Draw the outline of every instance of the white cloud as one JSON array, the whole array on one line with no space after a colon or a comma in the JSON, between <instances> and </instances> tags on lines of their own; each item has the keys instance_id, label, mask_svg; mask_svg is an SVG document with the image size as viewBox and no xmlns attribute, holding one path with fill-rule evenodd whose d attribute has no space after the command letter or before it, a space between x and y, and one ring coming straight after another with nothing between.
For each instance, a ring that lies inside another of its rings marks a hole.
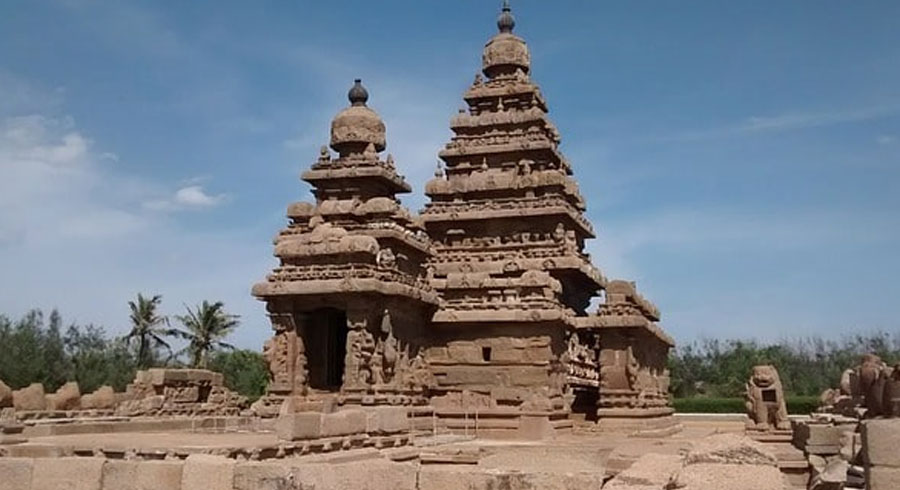
<instances>
[{"instance_id":1,"label":"white cloud","mask_svg":"<svg viewBox=\"0 0 900 490\"><path fill-rule=\"evenodd\" d=\"M225 195L221 194L213 196L206 193L201 185L192 185L179 189L175 194L175 202L182 205L192 207L211 207L219 204L224 200Z\"/></svg>"},{"instance_id":2,"label":"white cloud","mask_svg":"<svg viewBox=\"0 0 900 490\"><path fill-rule=\"evenodd\" d=\"M881 145L889 145L897 142L898 138L893 135L879 135L876 139L877 143Z\"/></svg>"},{"instance_id":3,"label":"white cloud","mask_svg":"<svg viewBox=\"0 0 900 490\"><path fill-rule=\"evenodd\" d=\"M225 229L209 232L179 224L177 215L148 212L141 204L164 193L162 185L123 174L113 158L96 148L100 145L81 132L72 119L31 115L0 120L0 273L11 286L0 293L0 314L16 317L33 308L58 308L67 321L101 324L118 335L127 327L127 302L138 292L164 295L164 314L180 312L183 303L193 304L205 299L224 301L228 310L241 315L247 327L236 332L234 340L237 345L257 348L268 334L261 304L251 297L248 289L254 280L262 278L272 264L270 237L278 223L252 223L258 229ZM225 196L208 194L194 179L188 180L167 200L180 206L207 207L221 203Z\"/></svg>"},{"instance_id":4,"label":"white cloud","mask_svg":"<svg viewBox=\"0 0 900 490\"><path fill-rule=\"evenodd\" d=\"M161 199L154 199L143 202L143 207L148 210L169 212L196 209L207 209L215 207L225 202L228 197L226 194L209 195L200 184L192 184L181 187L177 190L169 197ZM195 180L190 178L189 182Z\"/></svg>"},{"instance_id":5,"label":"white cloud","mask_svg":"<svg viewBox=\"0 0 900 490\"><path fill-rule=\"evenodd\" d=\"M85 238L120 234L141 227L140 220L130 214L127 209L117 207L112 203L119 197L106 190L116 186L112 181L103 178L99 156L92 150L93 142L79 133L70 118L50 118L38 115L8 118L0 122L0 168L4 177L0 181L0 243L20 242L37 243L44 241L70 238L75 235Z\"/></svg>"},{"instance_id":6,"label":"white cloud","mask_svg":"<svg viewBox=\"0 0 900 490\"><path fill-rule=\"evenodd\" d=\"M723 125L715 128L686 131L657 139L664 141L686 141L703 140L754 134L766 132L780 132L858 122L878 119L895 115L900 113L900 103L893 102L880 105L846 110L819 112L795 112L780 114L772 116L752 116L738 122Z\"/></svg>"}]
</instances>

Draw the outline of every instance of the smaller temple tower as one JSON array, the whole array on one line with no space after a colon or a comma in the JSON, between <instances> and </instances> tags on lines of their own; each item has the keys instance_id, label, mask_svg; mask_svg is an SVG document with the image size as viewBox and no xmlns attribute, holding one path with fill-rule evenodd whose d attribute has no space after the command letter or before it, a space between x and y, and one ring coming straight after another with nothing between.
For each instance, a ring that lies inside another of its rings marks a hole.
<instances>
[{"instance_id":1,"label":"smaller temple tower","mask_svg":"<svg viewBox=\"0 0 900 490\"><path fill-rule=\"evenodd\" d=\"M289 225L275 237L275 255L281 264L252 289L253 295L265 302L275 335L265 344L265 355L272 378L263 404L274 410L288 395L313 400L332 397L339 405L424 403L428 373L421 351L425 328L439 300L425 278L423 265L430 252L430 241L415 218L400 204L395 194L410 192L410 187L397 172L392 156L378 156L386 147L384 122L367 104L368 92L358 79L348 93L351 105L337 114L331 125L330 148L339 154L335 156L324 146L318 159L301 177L312 185L316 203L300 202L288 206Z\"/></svg>"},{"instance_id":2,"label":"smaller temple tower","mask_svg":"<svg viewBox=\"0 0 900 490\"><path fill-rule=\"evenodd\" d=\"M579 320L579 330L596 337L599 347L600 376L596 404L597 423L601 429L652 434L658 434L680 429L674 418L669 396L669 372L667 368L668 351L674 346L674 341L657 325L660 315L656 306L639 294L633 282L614 280L607 283L605 303L601 304L596 314Z\"/></svg>"}]
</instances>

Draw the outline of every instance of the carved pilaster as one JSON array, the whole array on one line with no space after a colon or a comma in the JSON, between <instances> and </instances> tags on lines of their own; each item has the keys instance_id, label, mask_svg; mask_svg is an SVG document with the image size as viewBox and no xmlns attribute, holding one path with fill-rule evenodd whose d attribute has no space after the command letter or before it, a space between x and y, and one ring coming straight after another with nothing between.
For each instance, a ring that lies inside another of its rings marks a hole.
<instances>
[{"instance_id":1,"label":"carved pilaster","mask_svg":"<svg viewBox=\"0 0 900 490\"><path fill-rule=\"evenodd\" d=\"M368 329L368 320L365 309L350 309L347 313L347 324L348 330L342 391L358 391L366 389L373 379L371 362L376 346L374 337Z\"/></svg>"},{"instance_id":2,"label":"carved pilaster","mask_svg":"<svg viewBox=\"0 0 900 490\"><path fill-rule=\"evenodd\" d=\"M307 386L307 361L302 337L298 333L294 315L287 313L273 313L268 314L275 334L271 339L267 340L264 346L264 355L271 379L268 391L272 393L287 394L305 394Z\"/></svg>"}]
</instances>

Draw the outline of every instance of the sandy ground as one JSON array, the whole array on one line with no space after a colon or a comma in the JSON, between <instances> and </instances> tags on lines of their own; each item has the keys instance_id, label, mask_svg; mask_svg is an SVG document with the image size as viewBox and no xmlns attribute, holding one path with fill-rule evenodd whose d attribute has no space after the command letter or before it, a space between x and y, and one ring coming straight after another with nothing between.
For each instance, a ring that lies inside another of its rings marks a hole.
<instances>
[{"instance_id":1,"label":"sandy ground","mask_svg":"<svg viewBox=\"0 0 900 490\"><path fill-rule=\"evenodd\" d=\"M439 445L428 449L440 452L460 450L481 452L479 467L496 468L560 472L595 471L599 468L625 469L634 460L646 453L677 454L689 446L692 441L717 432L741 432L743 427L742 423L725 421L685 421L682 433L662 438L630 438L622 434L602 433L576 433L542 441L506 441L478 439ZM279 442L274 433L258 432L226 432L222 433L172 431L62 435L30 438L28 445L73 448L133 449L154 451L178 448L192 452L239 447L248 448L277 446Z\"/></svg>"}]
</instances>

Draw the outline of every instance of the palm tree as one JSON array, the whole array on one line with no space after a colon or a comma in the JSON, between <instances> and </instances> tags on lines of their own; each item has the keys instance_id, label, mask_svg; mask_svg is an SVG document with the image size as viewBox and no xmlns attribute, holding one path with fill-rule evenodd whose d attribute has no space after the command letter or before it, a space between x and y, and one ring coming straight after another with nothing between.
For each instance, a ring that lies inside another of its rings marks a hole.
<instances>
[{"instance_id":1,"label":"palm tree","mask_svg":"<svg viewBox=\"0 0 900 490\"><path fill-rule=\"evenodd\" d=\"M226 337L239 325L239 316L226 313L224 309L224 305L220 300L212 304L205 300L193 310L185 305L188 314L175 316L185 328L177 333L182 338L188 341L188 346L180 353L188 353L192 367L207 368L209 353L218 349L234 349L233 345L221 341Z\"/></svg>"},{"instance_id":2,"label":"palm tree","mask_svg":"<svg viewBox=\"0 0 900 490\"><path fill-rule=\"evenodd\" d=\"M131 328L130 332L126 335L126 340L130 342L136 342L138 350L137 363L139 368L148 368L153 362L153 355L156 348L161 346L171 351L169 344L163 338L172 335L176 332L168 327L168 319L164 316L157 313L162 297L158 294L149 299L138 293L137 301L129 301Z\"/></svg>"}]
</instances>

